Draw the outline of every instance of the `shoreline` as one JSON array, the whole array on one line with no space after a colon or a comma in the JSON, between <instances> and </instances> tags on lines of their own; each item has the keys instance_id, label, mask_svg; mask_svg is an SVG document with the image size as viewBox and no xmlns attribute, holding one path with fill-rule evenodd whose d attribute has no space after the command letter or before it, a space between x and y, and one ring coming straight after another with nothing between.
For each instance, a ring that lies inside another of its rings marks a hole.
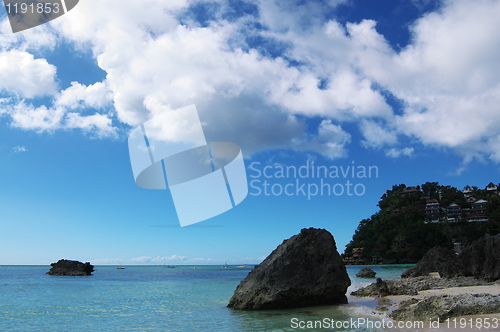
<instances>
[{"instance_id":1,"label":"shoreline","mask_svg":"<svg viewBox=\"0 0 500 332\"><path fill-rule=\"evenodd\" d=\"M472 294L470 295L483 294L500 295L500 283L496 282L488 285L469 286L459 287L448 287L424 290L418 291L418 295L391 295L380 297L371 297L373 296L360 297L349 295L349 303L361 309L366 312L366 316L378 320L397 321L388 316L394 311L400 308L401 303L412 299L423 300L427 299L433 296L440 296L444 295L453 296L463 294ZM449 319L449 322L441 321L439 325L429 326L428 319L424 328L418 331L435 331L440 332L458 330L465 332L478 331L478 330L491 331L500 330L500 307L499 313L481 314L454 316ZM498 327L480 328L476 325L476 322L481 323L486 321L493 322L498 322ZM406 331L409 329L402 329L394 328L393 331Z\"/></svg>"}]
</instances>

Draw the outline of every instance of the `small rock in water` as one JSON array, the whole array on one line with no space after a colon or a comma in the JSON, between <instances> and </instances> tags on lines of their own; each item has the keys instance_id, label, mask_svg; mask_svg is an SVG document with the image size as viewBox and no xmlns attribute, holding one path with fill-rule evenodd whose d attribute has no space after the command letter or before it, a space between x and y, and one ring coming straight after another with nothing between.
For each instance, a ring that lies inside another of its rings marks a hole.
<instances>
[{"instance_id":1,"label":"small rock in water","mask_svg":"<svg viewBox=\"0 0 500 332\"><path fill-rule=\"evenodd\" d=\"M93 266L89 262L83 263L82 262L62 259L55 263L51 264L52 268L46 274L52 275L63 276L90 276L94 271Z\"/></svg>"},{"instance_id":2,"label":"small rock in water","mask_svg":"<svg viewBox=\"0 0 500 332\"><path fill-rule=\"evenodd\" d=\"M376 272L369 268L362 268L356 275L356 277L363 278L375 278Z\"/></svg>"}]
</instances>

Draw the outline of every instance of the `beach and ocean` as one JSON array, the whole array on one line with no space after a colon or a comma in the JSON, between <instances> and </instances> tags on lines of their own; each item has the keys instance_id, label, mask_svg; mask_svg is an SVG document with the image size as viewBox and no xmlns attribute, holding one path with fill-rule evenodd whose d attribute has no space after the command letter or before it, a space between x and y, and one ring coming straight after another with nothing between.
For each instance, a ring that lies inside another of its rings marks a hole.
<instances>
[{"instance_id":1,"label":"beach and ocean","mask_svg":"<svg viewBox=\"0 0 500 332\"><path fill-rule=\"evenodd\" d=\"M326 306L283 310L241 311L225 308L238 283L247 276L252 267L224 266L125 266L125 270L113 266L96 266L92 277L66 277L45 275L50 266L0 266L0 331L232 331L322 331L326 330L343 331L427 331L431 329L407 329L385 328L379 324L390 321L382 312L375 310L381 303L371 298L358 298L349 296L349 305ZM373 326L353 326L338 328L322 328L304 329L299 326L299 322L317 321L326 319L332 322L371 322ZM378 265L371 267L381 279L398 279L400 275L410 265ZM354 275L364 266L346 266L352 282L349 292L370 284L376 279L361 279ZM404 298L388 297L394 303ZM433 331L452 330L443 326Z\"/></svg>"}]
</instances>

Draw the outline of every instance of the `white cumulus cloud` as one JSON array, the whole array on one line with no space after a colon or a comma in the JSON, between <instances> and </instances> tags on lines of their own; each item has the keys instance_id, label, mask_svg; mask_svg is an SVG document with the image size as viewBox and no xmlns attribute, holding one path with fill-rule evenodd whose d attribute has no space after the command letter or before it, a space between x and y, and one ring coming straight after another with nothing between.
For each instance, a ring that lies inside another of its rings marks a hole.
<instances>
[{"instance_id":1,"label":"white cumulus cloud","mask_svg":"<svg viewBox=\"0 0 500 332\"><path fill-rule=\"evenodd\" d=\"M0 52L0 91L5 91L24 98L31 98L36 96L51 95L55 93L57 87L55 81L56 67L50 64L44 59L35 59L33 55L25 51L11 50L13 51Z\"/></svg>"},{"instance_id":2,"label":"white cumulus cloud","mask_svg":"<svg viewBox=\"0 0 500 332\"><path fill-rule=\"evenodd\" d=\"M92 85L86 86L77 82L72 82L70 87L60 92L60 93L55 102L55 105L65 107L68 109L83 108L93 108L100 109L109 105L113 97L103 82L98 82Z\"/></svg>"},{"instance_id":3,"label":"white cumulus cloud","mask_svg":"<svg viewBox=\"0 0 500 332\"><path fill-rule=\"evenodd\" d=\"M414 147L398 148L402 137L426 146L451 148L468 160L485 156L500 163L498 150L500 133L500 37L500 2L491 0L444 0L438 11L427 13L410 25L411 41L402 49L395 50L377 30L377 22L367 19L343 25L333 19L327 20L323 14L348 1L250 1L256 9L255 15L246 14L236 19L226 19L223 14L230 6L229 2L219 1L220 6L209 7L216 20L198 24L189 15L192 6L209 3L195 0L156 1L88 0L80 3L78 9L51 23L52 30L41 28L33 31L33 36L42 36L39 45L31 35L15 37L0 36L0 89L21 98L49 95L54 97L53 105L34 107L27 101L18 100L0 112L11 117L13 126L37 131L78 128L105 137L115 134L114 122L135 126L162 112L193 104L197 105L208 141L233 141L249 153L286 147L301 151L313 151L331 158L346 157L352 137L344 123L356 123L363 137L360 143L367 149L379 149L390 157L410 156ZM91 50L99 65L107 74L105 81L86 86L76 81L66 90L56 91L55 68L44 59L36 59L28 50L50 47L57 38L74 44L80 49ZM262 47L247 44L247 37L257 37L282 50L273 56ZM400 101L401 109L394 110L385 98L390 94ZM322 117L318 129L306 125L308 117ZM96 111L90 116L84 111L90 108ZM265 29L251 28L260 23ZM0 27L5 30L5 20Z\"/></svg>"},{"instance_id":4,"label":"white cumulus cloud","mask_svg":"<svg viewBox=\"0 0 500 332\"><path fill-rule=\"evenodd\" d=\"M397 126L398 132L411 137L415 137L426 145L451 147L461 154L468 155L483 154L495 156L494 137L498 136L500 125L500 67L497 62L500 57L500 38L496 32L500 27L500 2L485 0L475 1L459 0L457 1L445 1L440 11L427 14L415 22L411 29L412 35L411 43L399 53L390 50L383 39L367 38L367 36L377 34L373 27L359 34L356 39L370 52L360 51L358 57L361 68L366 75L389 91L406 105L403 114L394 117L393 121ZM480 142L492 142L486 146Z\"/></svg>"}]
</instances>

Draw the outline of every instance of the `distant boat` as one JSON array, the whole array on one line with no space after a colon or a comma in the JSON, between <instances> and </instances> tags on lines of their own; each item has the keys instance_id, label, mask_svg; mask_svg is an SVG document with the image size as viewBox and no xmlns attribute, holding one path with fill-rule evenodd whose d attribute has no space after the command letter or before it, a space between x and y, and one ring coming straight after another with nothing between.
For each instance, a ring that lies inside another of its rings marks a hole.
<instances>
[{"instance_id":1,"label":"distant boat","mask_svg":"<svg viewBox=\"0 0 500 332\"><path fill-rule=\"evenodd\" d=\"M121 267L117 267L117 269L122 270L127 268Z\"/></svg>"},{"instance_id":2,"label":"distant boat","mask_svg":"<svg viewBox=\"0 0 500 332\"><path fill-rule=\"evenodd\" d=\"M238 266L238 268L246 268L249 266L247 264L243 264L243 265Z\"/></svg>"}]
</instances>

